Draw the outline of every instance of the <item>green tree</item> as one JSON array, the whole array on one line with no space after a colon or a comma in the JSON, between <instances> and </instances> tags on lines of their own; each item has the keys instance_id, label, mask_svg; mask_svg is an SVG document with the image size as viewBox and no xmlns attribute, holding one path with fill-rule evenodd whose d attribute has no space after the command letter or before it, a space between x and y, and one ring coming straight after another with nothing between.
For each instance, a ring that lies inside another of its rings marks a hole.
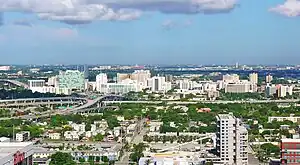
<instances>
[{"instance_id":1,"label":"green tree","mask_svg":"<svg viewBox=\"0 0 300 165\"><path fill-rule=\"evenodd\" d=\"M74 162L72 156L69 154L67 153L57 152L51 156L51 158L50 165L76 165L76 164L75 160Z\"/></svg>"},{"instance_id":2,"label":"green tree","mask_svg":"<svg viewBox=\"0 0 300 165\"><path fill-rule=\"evenodd\" d=\"M105 137L101 134L99 133L95 136L94 136L93 140L96 141L102 141L104 138Z\"/></svg>"},{"instance_id":3,"label":"green tree","mask_svg":"<svg viewBox=\"0 0 300 165\"><path fill-rule=\"evenodd\" d=\"M79 162L84 163L85 161L85 159L83 158L79 158Z\"/></svg>"},{"instance_id":4,"label":"green tree","mask_svg":"<svg viewBox=\"0 0 300 165\"><path fill-rule=\"evenodd\" d=\"M101 159L101 161L105 162L109 162L109 160L107 156L102 156Z\"/></svg>"},{"instance_id":5,"label":"green tree","mask_svg":"<svg viewBox=\"0 0 300 165\"><path fill-rule=\"evenodd\" d=\"M277 146L270 143L266 143L261 145L261 149L262 149L269 155L271 153L279 154L280 152L280 148Z\"/></svg>"}]
</instances>

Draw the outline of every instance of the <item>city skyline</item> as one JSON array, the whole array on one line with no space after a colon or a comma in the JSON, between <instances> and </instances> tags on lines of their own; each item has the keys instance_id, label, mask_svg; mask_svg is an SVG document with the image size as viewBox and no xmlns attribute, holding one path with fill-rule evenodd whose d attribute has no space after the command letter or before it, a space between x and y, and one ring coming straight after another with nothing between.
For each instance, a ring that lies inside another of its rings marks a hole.
<instances>
[{"instance_id":1,"label":"city skyline","mask_svg":"<svg viewBox=\"0 0 300 165\"><path fill-rule=\"evenodd\" d=\"M151 1L145 0L139 1L101 0L45 0L41 1L31 0L18 0L10 1L0 0L1 17L0 42L2 63L11 64L111 64L117 63L122 64L233 64L237 62L244 64L297 64L300 51L297 40L300 36L297 28L300 24L296 19L300 14L300 0L271 0L261 1L255 0L251 1L241 0L173 0L167 1L161 0Z\"/></svg>"}]
</instances>

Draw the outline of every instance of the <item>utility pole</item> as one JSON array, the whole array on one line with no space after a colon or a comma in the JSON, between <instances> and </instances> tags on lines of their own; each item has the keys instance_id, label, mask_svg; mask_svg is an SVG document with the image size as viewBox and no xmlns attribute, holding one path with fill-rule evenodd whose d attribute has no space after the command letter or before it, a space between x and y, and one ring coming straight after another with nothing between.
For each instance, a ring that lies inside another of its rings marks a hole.
<instances>
[{"instance_id":1,"label":"utility pole","mask_svg":"<svg viewBox=\"0 0 300 165\"><path fill-rule=\"evenodd\" d=\"M14 123L13 126L13 143L15 140L15 136Z\"/></svg>"}]
</instances>

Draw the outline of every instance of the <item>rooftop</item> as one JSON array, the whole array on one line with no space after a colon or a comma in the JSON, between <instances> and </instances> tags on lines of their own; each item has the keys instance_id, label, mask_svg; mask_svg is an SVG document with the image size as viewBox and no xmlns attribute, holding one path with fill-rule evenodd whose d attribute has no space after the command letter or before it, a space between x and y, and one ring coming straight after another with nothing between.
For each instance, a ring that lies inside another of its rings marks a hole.
<instances>
[{"instance_id":1,"label":"rooftop","mask_svg":"<svg viewBox=\"0 0 300 165\"><path fill-rule=\"evenodd\" d=\"M281 139L281 142L295 142L300 143L300 139Z\"/></svg>"},{"instance_id":2,"label":"rooftop","mask_svg":"<svg viewBox=\"0 0 300 165\"><path fill-rule=\"evenodd\" d=\"M5 157L15 153L18 151L22 150L24 148L33 144L32 142L1 142L0 145L0 160Z\"/></svg>"},{"instance_id":3,"label":"rooftop","mask_svg":"<svg viewBox=\"0 0 300 165\"><path fill-rule=\"evenodd\" d=\"M235 117L231 114L220 114L219 113L218 118L222 120L235 119Z\"/></svg>"}]
</instances>

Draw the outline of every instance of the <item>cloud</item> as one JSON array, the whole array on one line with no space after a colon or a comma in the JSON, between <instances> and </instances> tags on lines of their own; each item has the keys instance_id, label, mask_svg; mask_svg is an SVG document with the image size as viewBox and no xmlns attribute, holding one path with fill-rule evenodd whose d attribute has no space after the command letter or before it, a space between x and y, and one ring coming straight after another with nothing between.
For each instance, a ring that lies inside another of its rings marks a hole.
<instances>
[{"instance_id":1,"label":"cloud","mask_svg":"<svg viewBox=\"0 0 300 165\"><path fill-rule=\"evenodd\" d=\"M95 20L125 21L139 18L141 14L138 10L127 9L125 8L114 10L101 3L95 4L90 4L85 1L87 0L0 0L0 10L5 12L6 11L15 11L35 13L37 14L39 18L47 20L51 20L64 22L70 24L82 24L89 23Z\"/></svg>"},{"instance_id":2,"label":"cloud","mask_svg":"<svg viewBox=\"0 0 300 165\"><path fill-rule=\"evenodd\" d=\"M300 16L300 1L298 0L286 0L284 3L270 9L269 10L269 11L277 13L285 16L292 17Z\"/></svg>"},{"instance_id":3,"label":"cloud","mask_svg":"<svg viewBox=\"0 0 300 165\"><path fill-rule=\"evenodd\" d=\"M123 1L119 0L121 1L109 2L105 3L110 7L114 9L126 8L130 8L139 10L144 11L156 11L169 14L196 14L200 13L204 14L225 13L229 12L234 9L237 5L237 0L155 0L149 1L151 0L131 1ZM93 1L97 1L98 3L98 0L91 0Z\"/></svg>"},{"instance_id":4,"label":"cloud","mask_svg":"<svg viewBox=\"0 0 300 165\"><path fill-rule=\"evenodd\" d=\"M14 11L36 13L40 19L59 21L69 24L86 24L96 20L121 21L128 21L138 19L142 14L142 12L155 12L183 14L193 14L202 13L206 14L219 13L224 13L229 12L234 9L237 3L237 0L135 0L137 1L131 0L0 0L0 11L4 12L9 11Z\"/></svg>"}]
</instances>

